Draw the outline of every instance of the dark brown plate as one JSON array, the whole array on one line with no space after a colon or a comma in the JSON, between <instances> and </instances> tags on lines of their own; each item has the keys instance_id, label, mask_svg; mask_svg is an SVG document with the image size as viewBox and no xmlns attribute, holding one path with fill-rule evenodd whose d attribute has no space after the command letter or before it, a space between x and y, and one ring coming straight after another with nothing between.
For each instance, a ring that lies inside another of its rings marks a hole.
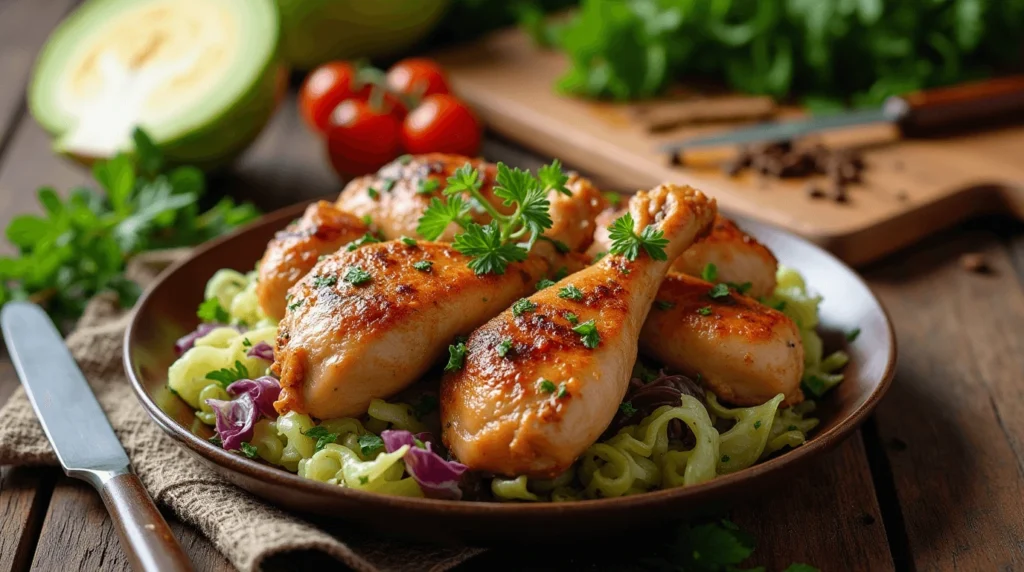
<instances>
[{"instance_id":1,"label":"dark brown plate","mask_svg":"<svg viewBox=\"0 0 1024 572\"><path fill-rule=\"evenodd\" d=\"M296 475L226 451L206 441L210 430L195 419L192 409L166 389L166 371L174 359L173 341L197 326L195 310L202 299L205 282L220 268L252 269L274 232L302 213L302 204L273 213L236 233L202 246L192 257L168 269L141 299L125 337L125 366L139 400L156 422L173 438L228 481L283 508L356 521L389 534L490 545L511 541L565 539L567 535L585 535L651 525L655 522L717 510L744 497L761 492L834 447L853 432L875 406L890 385L896 360L895 338L887 314L875 296L853 271L822 249L782 231L748 221L743 226L772 249L782 263L802 271L810 287L824 296L820 314L826 340L842 340L840 333L860 327L861 333L848 349L852 359L845 371L846 379L820 403L821 424L806 444L755 466L696 486L657 491L634 496L569 503L522 504L445 501L378 495L307 480Z\"/></svg>"}]
</instances>

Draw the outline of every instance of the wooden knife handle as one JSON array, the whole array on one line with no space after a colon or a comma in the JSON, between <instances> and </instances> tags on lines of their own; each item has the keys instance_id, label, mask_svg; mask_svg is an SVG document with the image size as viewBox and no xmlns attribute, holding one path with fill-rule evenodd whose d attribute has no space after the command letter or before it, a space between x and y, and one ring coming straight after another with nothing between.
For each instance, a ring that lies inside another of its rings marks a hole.
<instances>
[{"instance_id":1,"label":"wooden knife handle","mask_svg":"<svg viewBox=\"0 0 1024 572\"><path fill-rule=\"evenodd\" d=\"M915 135L950 127L966 126L974 122L983 122L1024 113L1024 75L1016 75L910 93L903 96L890 98L885 104L885 109L897 120L903 130Z\"/></svg>"},{"instance_id":2,"label":"wooden knife handle","mask_svg":"<svg viewBox=\"0 0 1024 572\"><path fill-rule=\"evenodd\" d=\"M187 556L173 535L167 523L146 491L138 477L133 473L124 473L116 476L104 482L100 489L102 499L116 526L123 547L131 562L133 569L139 572L191 572L193 568Z\"/></svg>"}]
</instances>

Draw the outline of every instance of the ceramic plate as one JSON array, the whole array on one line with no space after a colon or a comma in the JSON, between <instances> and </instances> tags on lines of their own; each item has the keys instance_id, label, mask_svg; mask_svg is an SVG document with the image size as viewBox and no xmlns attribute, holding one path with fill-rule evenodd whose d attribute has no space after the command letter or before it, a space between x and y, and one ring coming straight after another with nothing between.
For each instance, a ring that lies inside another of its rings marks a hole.
<instances>
[{"instance_id":1,"label":"ceramic plate","mask_svg":"<svg viewBox=\"0 0 1024 572\"><path fill-rule=\"evenodd\" d=\"M852 360L845 370L845 381L818 403L821 423L804 445L744 470L695 486L656 491L634 496L569 503L491 503L435 500L378 495L304 479L294 474L228 452L207 442L211 429L195 419L193 409L168 391L166 371L175 358L174 340L197 327L196 307L202 300L205 283L220 267L246 271L253 268L273 234L302 213L304 204L277 211L236 233L203 245L190 258L166 270L141 299L125 337L125 366L138 398L154 421L182 446L230 482L283 508L354 521L392 535L406 535L421 539L487 544L557 539L631 528L721 509L744 498L765 493L849 436L873 409L892 381L896 356L894 333L886 312L871 291L853 271L824 250L781 230L752 222L742 222L742 227L772 249L782 264L798 269L805 277L809 288L825 297L820 309L822 333L828 349L842 344L842 333L860 327L861 333L848 348Z\"/></svg>"}]
</instances>

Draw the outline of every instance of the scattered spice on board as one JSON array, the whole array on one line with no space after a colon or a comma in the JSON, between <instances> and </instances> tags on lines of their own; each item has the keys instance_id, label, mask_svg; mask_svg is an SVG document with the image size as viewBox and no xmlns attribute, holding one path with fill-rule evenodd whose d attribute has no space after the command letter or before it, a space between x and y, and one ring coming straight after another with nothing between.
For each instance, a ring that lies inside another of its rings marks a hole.
<instances>
[{"instance_id":1,"label":"scattered spice on board","mask_svg":"<svg viewBox=\"0 0 1024 572\"><path fill-rule=\"evenodd\" d=\"M745 170L754 171L763 178L793 178L826 175L827 183L824 188L819 184L808 185L806 192L810 198L827 198L840 203L849 202L848 185L861 182L865 162L857 151L849 149L833 149L821 143L807 144L796 144L789 140L741 147L735 158L723 164L722 171L729 176L736 176Z\"/></svg>"}]
</instances>

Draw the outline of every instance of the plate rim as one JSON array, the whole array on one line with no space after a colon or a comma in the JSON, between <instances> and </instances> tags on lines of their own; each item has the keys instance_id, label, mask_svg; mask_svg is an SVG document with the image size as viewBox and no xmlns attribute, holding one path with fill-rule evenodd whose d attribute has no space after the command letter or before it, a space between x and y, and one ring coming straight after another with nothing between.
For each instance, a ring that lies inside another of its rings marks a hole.
<instances>
[{"instance_id":1,"label":"plate rim","mask_svg":"<svg viewBox=\"0 0 1024 572\"><path fill-rule=\"evenodd\" d=\"M889 350L882 378L853 412L824 433L816 434L799 447L748 468L695 485L663 489L627 496L564 502L523 503L432 499L386 495L333 485L303 478L284 469L228 452L197 436L169 416L153 401L136 375L130 352L133 334L139 326L139 317L154 291L170 276L195 259L256 228L275 224L300 214L314 199L278 209L232 232L197 246L189 255L164 269L138 299L123 337L122 363L134 394L150 418L180 446L223 468L269 484L304 489L307 493L339 496L343 500L374 506L431 512L439 510L477 515L482 512L492 516L542 516L553 512L572 513L584 516L597 512L681 501L686 498L720 494L751 479L774 477L789 467L799 465L833 450L861 426L890 388L895 374L897 362L897 339L890 314L876 294L852 268L828 251L798 235L773 225L741 219L740 226L759 227L781 233L812 248L846 270L865 290L885 318L886 345ZM263 498L250 491L245 491L255 497ZM344 514L332 519L344 519Z\"/></svg>"}]
</instances>

